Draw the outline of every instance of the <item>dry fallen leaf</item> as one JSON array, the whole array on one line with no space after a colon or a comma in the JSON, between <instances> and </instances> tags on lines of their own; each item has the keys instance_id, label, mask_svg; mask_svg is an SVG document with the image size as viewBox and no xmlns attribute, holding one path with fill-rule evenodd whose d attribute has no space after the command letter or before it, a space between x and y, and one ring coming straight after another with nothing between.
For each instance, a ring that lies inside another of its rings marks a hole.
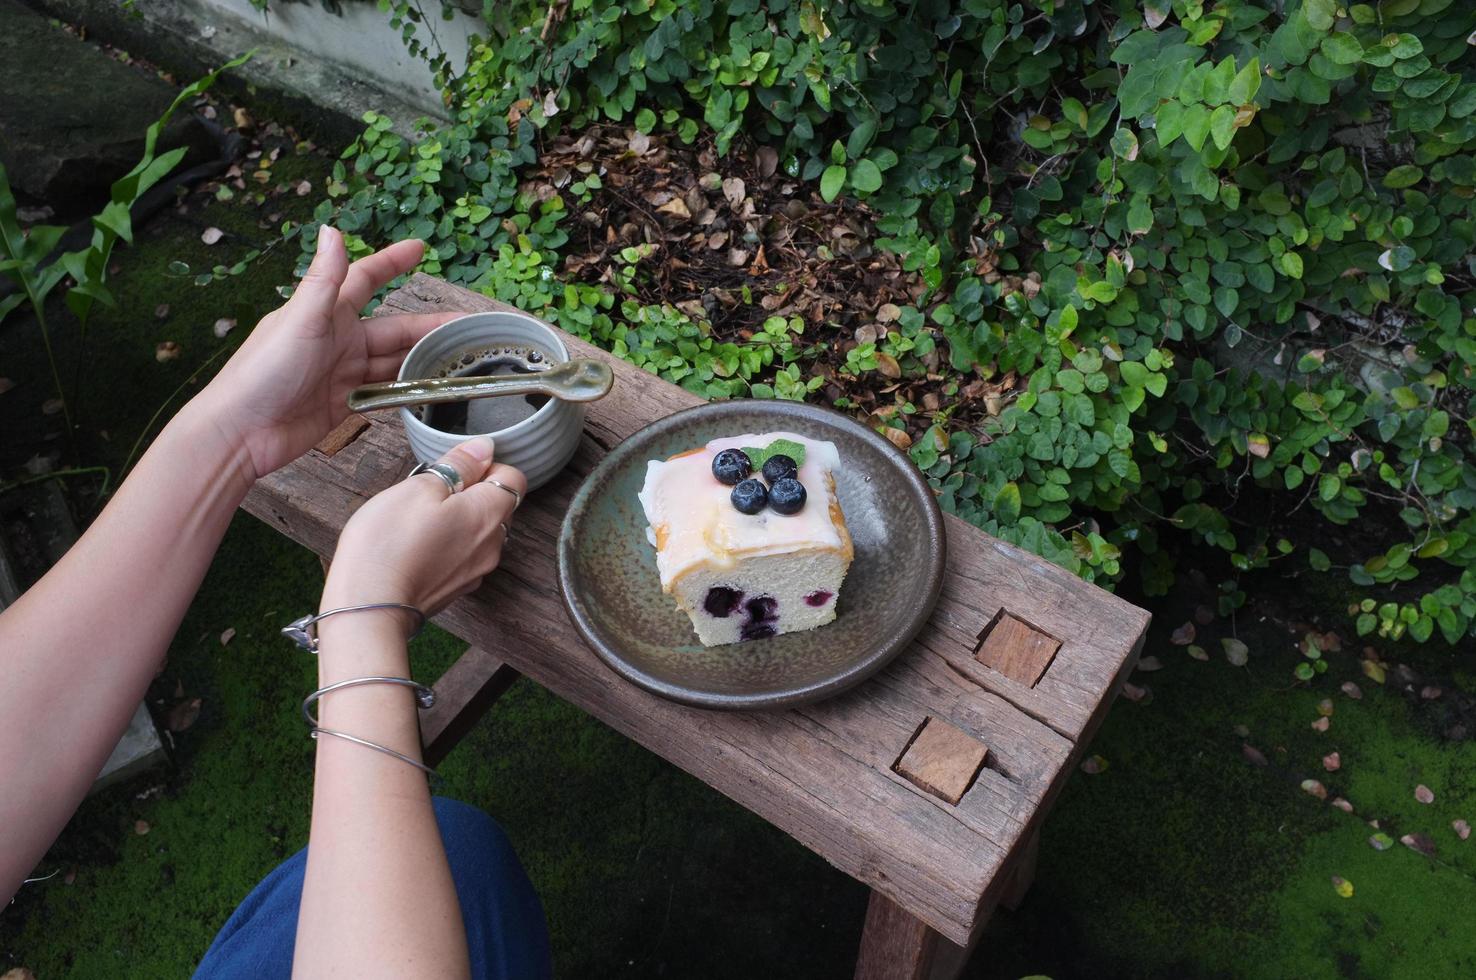
<instances>
[{"instance_id":1,"label":"dry fallen leaf","mask_svg":"<svg viewBox=\"0 0 1476 980\"><path fill-rule=\"evenodd\" d=\"M731 206L735 208L740 207L746 196L746 186L744 181L736 176L722 180L722 188L724 196Z\"/></svg>"},{"instance_id":2,"label":"dry fallen leaf","mask_svg":"<svg viewBox=\"0 0 1476 980\"><path fill-rule=\"evenodd\" d=\"M1414 795L1415 799L1420 803L1428 805L1434 803L1434 794L1425 784L1420 784L1415 788Z\"/></svg>"},{"instance_id":3,"label":"dry fallen leaf","mask_svg":"<svg viewBox=\"0 0 1476 980\"><path fill-rule=\"evenodd\" d=\"M1163 665L1161 661L1155 656L1150 655L1140 659L1136 666L1137 670L1145 672L1153 672L1161 669Z\"/></svg>"},{"instance_id":4,"label":"dry fallen leaf","mask_svg":"<svg viewBox=\"0 0 1476 980\"><path fill-rule=\"evenodd\" d=\"M1352 883L1341 877L1334 875L1331 880L1336 893L1341 897L1346 899L1352 897L1354 893L1354 888Z\"/></svg>"},{"instance_id":5,"label":"dry fallen leaf","mask_svg":"<svg viewBox=\"0 0 1476 980\"><path fill-rule=\"evenodd\" d=\"M1358 700L1362 699L1363 695L1360 687L1355 683L1351 681L1346 681L1341 686L1342 692L1351 699Z\"/></svg>"},{"instance_id":6,"label":"dry fallen leaf","mask_svg":"<svg viewBox=\"0 0 1476 980\"><path fill-rule=\"evenodd\" d=\"M1420 692L1421 698L1425 700L1432 700L1440 698L1443 692L1439 686L1427 685L1422 688Z\"/></svg>"},{"instance_id":7,"label":"dry fallen leaf","mask_svg":"<svg viewBox=\"0 0 1476 980\"><path fill-rule=\"evenodd\" d=\"M237 320L233 318L221 318L216 320L213 326L214 335L218 338L224 338L237 324Z\"/></svg>"},{"instance_id":8,"label":"dry fallen leaf","mask_svg":"<svg viewBox=\"0 0 1476 980\"><path fill-rule=\"evenodd\" d=\"M1384 684L1386 676L1386 672L1382 665L1375 661L1366 659L1362 661L1362 669L1364 674L1371 680L1379 684Z\"/></svg>"},{"instance_id":9,"label":"dry fallen leaf","mask_svg":"<svg viewBox=\"0 0 1476 980\"><path fill-rule=\"evenodd\" d=\"M164 319L168 317L170 310L170 305L166 303L167 304L159 304L156 308L154 312L155 317L159 319Z\"/></svg>"},{"instance_id":10,"label":"dry fallen leaf","mask_svg":"<svg viewBox=\"0 0 1476 980\"><path fill-rule=\"evenodd\" d=\"M198 718L202 704L202 699L197 697L184 701L177 702L170 710L167 718L167 726L169 731L177 733L185 731L193 725Z\"/></svg>"},{"instance_id":11,"label":"dry fallen leaf","mask_svg":"<svg viewBox=\"0 0 1476 980\"><path fill-rule=\"evenodd\" d=\"M1332 772L1340 769L1340 754L1335 751L1324 756L1322 762L1326 771Z\"/></svg>"},{"instance_id":12,"label":"dry fallen leaf","mask_svg":"<svg viewBox=\"0 0 1476 980\"><path fill-rule=\"evenodd\" d=\"M15 967L0 975L0 980L36 980L35 974L29 969L25 967Z\"/></svg>"},{"instance_id":13,"label":"dry fallen leaf","mask_svg":"<svg viewBox=\"0 0 1476 980\"><path fill-rule=\"evenodd\" d=\"M1327 716L1331 716L1334 712L1334 706L1331 699L1322 699L1317 706L1317 710L1320 715Z\"/></svg>"},{"instance_id":14,"label":"dry fallen leaf","mask_svg":"<svg viewBox=\"0 0 1476 980\"><path fill-rule=\"evenodd\" d=\"M1452 828L1461 840L1465 840L1470 836L1471 828L1468 822L1463 819L1457 819L1452 822Z\"/></svg>"},{"instance_id":15,"label":"dry fallen leaf","mask_svg":"<svg viewBox=\"0 0 1476 980\"><path fill-rule=\"evenodd\" d=\"M760 177L766 178L771 176L776 172L778 164L778 153L773 147L765 145L759 147L756 152L757 169Z\"/></svg>"},{"instance_id":16,"label":"dry fallen leaf","mask_svg":"<svg viewBox=\"0 0 1476 980\"><path fill-rule=\"evenodd\" d=\"M1182 646L1192 644L1196 637L1196 629L1193 622L1187 621L1172 632L1170 639L1172 644Z\"/></svg>"},{"instance_id":17,"label":"dry fallen leaf","mask_svg":"<svg viewBox=\"0 0 1476 980\"><path fill-rule=\"evenodd\" d=\"M61 399L51 398L42 403L41 408L42 415L55 415L63 410L64 404Z\"/></svg>"},{"instance_id":18,"label":"dry fallen leaf","mask_svg":"<svg viewBox=\"0 0 1476 980\"><path fill-rule=\"evenodd\" d=\"M1324 785L1319 781L1311 779L1306 779L1301 782L1300 786L1303 791L1319 799L1327 799L1327 791Z\"/></svg>"},{"instance_id":19,"label":"dry fallen leaf","mask_svg":"<svg viewBox=\"0 0 1476 980\"><path fill-rule=\"evenodd\" d=\"M1123 696L1130 701L1145 704L1152 702L1152 692L1149 687L1137 685L1130 682L1125 682L1122 691Z\"/></svg>"},{"instance_id":20,"label":"dry fallen leaf","mask_svg":"<svg viewBox=\"0 0 1476 980\"><path fill-rule=\"evenodd\" d=\"M1330 805L1346 813L1354 813L1354 806L1347 800L1341 797L1337 797L1330 801Z\"/></svg>"},{"instance_id":21,"label":"dry fallen leaf","mask_svg":"<svg viewBox=\"0 0 1476 980\"><path fill-rule=\"evenodd\" d=\"M236 634L236 630L232 627L228 627L220 634L219 639L220 645L225 646L229 644Z\"/></svg>"},{"instance_id":22,"label":"dry fallen leaf","mask_svg":"<svg viewBox=\"0 0 1476 980\"><path fill-rule=\"evenodd\" d=\"M233 110L233 119L235 126L239 129L248 129L252 127L255 122L249 112L244 107L235 107Z\"/></svg>"},{"instance_id":23,"label":"dry fallen leaf","mask_svg":"<svg viewBox=\"0 0 1476 980\"><path fill-rule=\"evenodd\" d=\"M876 316L877 321L884 324L894 322L899 319L901 315L901 311L900 307L893 303L885 303L880 306L877 311Z\"/></svg>"},{"instance_id":24,"label":"dry fallen leaf","mask_svg":"<svg viewBox=\"0 0 1476 980\"><path fill-rule=\"evenodd\" d=\"M161 363L176 359L181 355L181 349L178 343L173 341L162 341L156 345L156 351L155 353L156 361Z\"/></svg>"},{"instance_id":25,"label":"dry fallen leaf","mask_svg":"<svg viewBox=\"0 0 1476 980\"><path fill-rule=\"evenodd\" d=\"M1325 732L1329 730L1330 726L1330 718L1326 716L1321 716L1312 722L1310 727L1319 732Z\"/></svg>"},{"instance_id":26,"label":"dry fallen leaf","mask_svg":"<svg viewBox=\"0 0 1476 980\"><path fill-rule=\"evenodd\" d=\"M1227 659L1231 664L1238 667L1243 666L1248 662L1248 648L1245 643L1235 638L1222 638L1221 643Z\"/></svg>"},{"instance_id":27,"label":"dry fallen leaf","mask_svg":"<svg viewBox=\"0 0 1476 980\"><path fill-rule=\"evenodd\" d=\"M220 241L223 236L222 230L214 226L206 228L201 237L201 241L207 245L213 245Z\"/></svg>"},{"instance_id":28,"label":"dry fallen leaf","mask_svg":"<svg viewBox=\"0 0 1476 980\"><path fill-rule=\"evenodd\" d=\"M912 444L912 440L909 434L905 430L896 428L888 427L882 431L887 439L892 442L894 446L904 451L910 448Z\"/></svg>"},{"instance_id":29,"label":"dry fallen leaf","mask_svg":"<svg viewBox=\"0 0 1476 980\"><path fill-rule=\"evenodd\" d=\"M681 220L691 219L691 212L682 198L674 196L671 200L657 208L658 213L666 214Z\"/></svg>"},{"instance_id":30,"label":"dry fallen leaf","mask_svg":"<svg viewBox=\"0 0 1476 980\"><path fill-rule=\"evenodd\" d=\"M310 180L304 179L297 184L295 188L295 192L297 196L305 196L310 193L312 189L312 185Z\"/></svg>"},{"instance_id":31,"label":"dry fallen leaf","mask_svg":"<svg viewBox=\"0 0 1476 980\"><path fill-rule=\"evenodd\" d=\"M1094 755L1081 763L1080 770L1088 774L1098 774L1106 770L1109 766L1108 760L1100 755Z\"/></svg>"},{"instance_id":32,"label":"dry fallen leaf","mask_svg":"<svg viewBox=\"0 0 1476 980\"><path fill-rule=\"evenodd\" d=\"M147 835L150 831L151 828L149 823L144 820L140 819L136 821L134 828L135 834L140 836Z\"/></svg>"},{"instance_id":33,"label":"dry fallen leaf","mask_svg":"<svg viewBox=\"0 0 1476 980\"><path fill-rule=\"evenodd\" d=\"M7 377L0 377L0 394L3 394L13 389L15 385L11 379Z\"/></svg>"},{"instance_id":34,"label":"dry fallen leaf","mask_svg":"<svg viewBox=\"0 0 1476 980\"><path fill-rule=\"evenodd\" d=\"M1259 750L1247 743L1242 743L1242 754L1247 761L1255 765L1264 767L1268 765L1268 761L1264 755Z\"/></svg>"},{"instance_id":35,"label":"dry fallen leaf","mask_svg":"<svg viewBox=\"0 0 1476 980\"><path fill-rule=\"evenodd\" d=\"M1436 849L1434 841L1425 833L1411 833L1401 837L1400 842L1412 849L1427 856L1434 856Z\"/></svg>"},{"instance_id":36,"label":"dry fallen leaf","mask_svg":"<svg viewBox=\"0 0 1476 980\"><path fill-rule=\"evenodd\" d=\"M901 377L901 367L894 356L885 352L877 352L875 356L877 360L877 371L885 377L892 379L897 379Z\"/></svg>"}]
</instances>

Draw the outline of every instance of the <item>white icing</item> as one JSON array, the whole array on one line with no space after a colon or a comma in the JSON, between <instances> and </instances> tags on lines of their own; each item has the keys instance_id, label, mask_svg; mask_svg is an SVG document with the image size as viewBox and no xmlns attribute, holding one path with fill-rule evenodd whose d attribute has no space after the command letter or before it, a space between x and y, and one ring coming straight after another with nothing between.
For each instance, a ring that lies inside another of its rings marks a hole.
<instances>
[{"instance_id":1,"label":"white icing","mask_svg":"<svg viewBox=\"0 0 1476 980\"><path fill-rule=\"evenodd\" d=\"M839 454L831 442L812 440L788 431L758 435L750 434L714 440L701 449L666 461L650 460L644 487L638 495L649 523L647 539L658 540L657 528L665 528L664 546L657 549L657 562L663 589L669 592L674 581L696 566L732 567L742 558L786 553L811 548L845 549L845 541L830 512L835 499L829 474L839 466ZM717 453L729 448L763 448L780 438L804 445L805 459L796 475L807 491L807 503L797 515L781 515L768 508L755 515L744 515L731 504L731 488L713 477L710 466Z\"/></svg>"}]
</instances>

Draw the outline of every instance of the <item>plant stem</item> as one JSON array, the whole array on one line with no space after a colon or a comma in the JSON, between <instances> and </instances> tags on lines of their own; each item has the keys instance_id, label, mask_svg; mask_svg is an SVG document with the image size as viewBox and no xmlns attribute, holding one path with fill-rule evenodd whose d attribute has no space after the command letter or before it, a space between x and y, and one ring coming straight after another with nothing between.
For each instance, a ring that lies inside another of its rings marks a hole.
<instances>
[{"instance_id":1,"label":"plant stem","mask_svg":"<svg viewBox=\"0 0 1476 980\"><path fill-rule=\"evenodd\" d=\"M103 481L99 496L106 496L109 490L111 472L108 467L100 465L96 466L70 468L47 473L37 474L16 480L0 484L0 493L4 493L22 486L54 479L97 473L102 473Z\"/></svg>"},{"instance_id":2,"label":"plant stem","mask_svg":"<svg viewBox=\"0 0 1476 980\"><path fill-rule=\"evenodd\" d=\"M74 458L78 456L70 410L60 376L59 370L49 335L49 331L43 307L44 297L39 300L27 279L23 278L24 285L37 319L40 329L58 399L61 403L67 434L67 441Z\"/></svg>"},{"instance_id":3,"label":"plant stem","mask_svg":"<svg viewBox=\"0 0 1476 980\"><path fill-rule=\"evenodd\" d=\"M120 484L126 477L145 439L163 412L174 400L184 388L191 384L202 372L224 354L235 349L232 345L224 344L208 358L161 403L139 434L132 447L120 472Z\"/></svg>"}]
</instances>

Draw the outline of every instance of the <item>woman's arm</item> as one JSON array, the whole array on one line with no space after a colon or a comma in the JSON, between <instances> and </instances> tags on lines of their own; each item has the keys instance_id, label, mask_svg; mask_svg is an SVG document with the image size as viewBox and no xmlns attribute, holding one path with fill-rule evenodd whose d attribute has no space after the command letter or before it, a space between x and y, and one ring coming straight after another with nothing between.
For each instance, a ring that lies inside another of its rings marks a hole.
<instances>
[{"instance_id":1,"label":"woman's arm","mask_svg":"<svg viewBox=\"0 0 1476 980\"><path fill-rule=\"evenodd\" d=\"M423 771L405 762L358 744L327 735L319 736L310 841L294 957L294 975L308 977L464 978L469 970L465 929ZM374 602L403 602L433 613L456 596L471 591L498 562L516 497L484 479L490 477L520 493L526 485L520 472L503 464L491 468L492 441L478 438L456 448L443 459L459 471L467 488L453 496L433 474L412 478L377 495L351 518L340 539L322 599L323 610ZM408 617L396 611L343 612L320 622L320 685L366 676L410 677L405 641ZM420 737L413 691L400 685L372 684L331 691L318 702L320 726L359 737L420 761Z\"/></svg>"},{"instance_id":2,"label":"woman's arm","mask_svg":"<svg viewBox=\"0 0 1476 980\"><path fill-rule=\"evenodd\" d=\"M391 378L413 342L447 317L396 316L361 322L358 313L379 287L419 262L421 243L401 242L350 266L338 232L324 228L312 267L287 305L264 318L212 383L167 426L92 526L54 568L0 617L0 829L0 905L7 901L54 840L104 764L155 673L238 504L255 479L310 449L346 414L346 392L360 383Z\"/></svg>"}]
</instances>

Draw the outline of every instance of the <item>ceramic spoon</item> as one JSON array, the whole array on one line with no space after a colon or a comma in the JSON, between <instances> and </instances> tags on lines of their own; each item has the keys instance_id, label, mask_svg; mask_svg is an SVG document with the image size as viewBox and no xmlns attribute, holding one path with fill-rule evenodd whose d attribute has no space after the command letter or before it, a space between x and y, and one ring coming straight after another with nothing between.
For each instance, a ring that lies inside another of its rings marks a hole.
<instances>
[{"instance_id":1,"label":"ceramic spoon","mask_svg":"<svg viewBox=\"0 0 1476 980\"><path fill-rule=\"evenodd\" d=\"M355 412L513 395L543 395L570 402L586 402L600 399L610 392L614 380L611 368L601 360L575 359L535 373L486 376L450 377L378 383L357 387L348 395L348 407Z\"/></svg>"}]
</instances>

